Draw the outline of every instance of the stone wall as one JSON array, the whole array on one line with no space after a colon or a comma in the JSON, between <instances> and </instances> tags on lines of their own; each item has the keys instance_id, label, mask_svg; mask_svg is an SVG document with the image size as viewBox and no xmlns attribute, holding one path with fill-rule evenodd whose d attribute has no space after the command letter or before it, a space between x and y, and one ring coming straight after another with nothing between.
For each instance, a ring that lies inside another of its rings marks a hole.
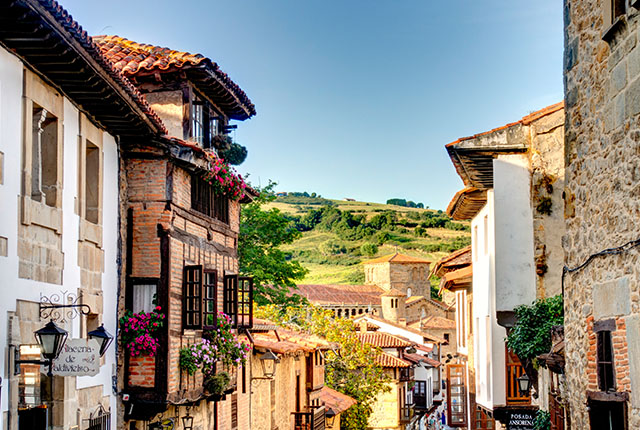
<instances>
[{"instance_id":1,"label":"stone wall","mask_svg":"<svg viewBox=\"0 0 640 430\"><path fill-rule=\"evenodd\" d=\"M632 7L608 33L607 42L602 38L609 25L605 24L600 2L596 0L565 0L565 98L566 108L565 157L566 172L565 205L566 233L563 239L566 263L571 268L579 266L592 255L606 248L615 247L636 239L640 230L640 203L638 199L640 120L640 58L638 10ZM638 287L640 263L637 247L614 255L605 255L594 259L585 267L565 277L565 322L567 390L572 428L589 428L586 391L593 388L597 379L593 365L593 337L592 324L602 319L615 318L614 344L617 391L631 391L628 406L629 428L640 428L640 371L636 357L627 368L622 352L638 353L638 315L640 311L640 292Z\"/></svg>"}]
</instances>

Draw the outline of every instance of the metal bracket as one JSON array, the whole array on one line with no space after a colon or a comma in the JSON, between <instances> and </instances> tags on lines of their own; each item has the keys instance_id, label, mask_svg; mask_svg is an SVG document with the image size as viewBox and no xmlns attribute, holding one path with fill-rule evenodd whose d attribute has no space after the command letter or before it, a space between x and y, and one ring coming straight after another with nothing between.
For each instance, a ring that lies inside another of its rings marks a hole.
<instances>
[{"instance_id":1,"label":"metal bracket","mask_svg":"<svg viewBox=\"0 0 640 430\"><path fill-rule=\"evenodd\" d=\"M55 293L45 297L41 292L40 297L39 311L41 319L48 319L62 323L66 322L66 319L74 319L80 315L88 315L92 312L90 306L82 303L78 303L79 297L75 294L65 290L60 293Z\"/></svg>"}]
</instances>

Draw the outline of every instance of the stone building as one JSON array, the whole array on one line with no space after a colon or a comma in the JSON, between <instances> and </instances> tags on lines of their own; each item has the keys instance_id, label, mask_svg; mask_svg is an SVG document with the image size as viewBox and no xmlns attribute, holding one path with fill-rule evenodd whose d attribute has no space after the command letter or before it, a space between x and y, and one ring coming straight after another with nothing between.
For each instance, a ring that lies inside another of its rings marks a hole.
<instances>
[{"instance_id":1,"label":"stone building","mask_svg":"<svg viewBox=\"0 0 640 430\"><path fill-rule=\"evenodd\" d=\"M50 428L63 429L116 425L117 399L113 383L117 358L115 345L111 345L100 359L94 343L85 339L102 324L112 335L116 333L120 249L118 240L119 212L120 142L124 139L144 140L149 136L167 133L162 122L131 83L114 69L83 30L56 1L24 1L4 2L0 8L0 197L3 203L0 219L0 282L3 286L0 303L0 312L8 321L0 327L0 340L4 353L0 357L3 374L0 429L30 428L35 430L47 428L47 412ZM52 379L34 362L42 358L33 332L52 320L69 333L62 353L68 361L54 361ZM82 358L96 367L68 366L64 364L81 357L73 354L80 349L89 353Z\"/></svg>"},{"instance_id":2,"label":"stone building","mask_svg":"<svg viewBox=\"0 0 640 430\"><path fill-rule=\"evenodd\" d=\"M473 333L475 377L475 402L488 419L475 420L476 428L494 428L493 417L504 424L512 413L529 414L538 406L518 391L517 380L525 371L518 358L506 348L504 340L515 321L515 308L520 305L530 305L535 299L554 296L562 293L560 281L562 275L563 257L561 242L564 226L561 209L564 184L564 172L562 160L564 136L564 112L562 102L533 113L514 123L450 143L446 149L465 187L454 196L446 212L456 220L471 220L472 237L471 252L472 271L461 269L444 275L445 282L465 284L464 288L456 288L456 300L459 312L465 307L469 277L473 296L471 318L457 321L459 327L469 323ZM548 392L550 388L537 374L533 366L528 364L527 373L531 379L538 380L538 391ZM460 334L459 342L469 338ZM467 413L466 426L472 415ZM546 410L549 405L538 405Z\"/></svg>"},{"instance_id":3,"label":"stone building","mask_svg":"<svg viewBox=\"0 0 640 430\"><path fill-rule=\"evenodd\" d=\"M100 51L78 24L54 1L21 0L1 3L0 12L0 197L2 204L0 215L0 313L5 324L0 325L2 382L1 393L2 429L83 429L98 422L116 427L117 399L112 381L115 375L116 345L111 345L101 358L94 341L87 342L88 334L101 326L114 335L117 329L118 278L120 273L118 232L119 224L118 195L120 138L143 140L149 135L166 133L163 124L138 91L101 56ZM53 362L53 377L48 377L46 367L40 367L41 351L33 334L51 320L69 333L61 357ZM67 366L83 350L83 359L96 364L91 366Z\"/></svg>"},{"instance_id":4,"label":"stone building","mask_svg":"<svg viewBox=\"0 0 640 430\"><path fill-rule=\"evenodd\" d=\"M217 312L223 312L231 317L233 327L239 330L252 328L252 279L238 276L238 244L240 203L248 200L248 189L241 189L240 182L218 186L213 168L217 152L225 148L230 120L245 120L255 114L255 108L243 91L209 59L203 56L135 42L116 36L101 36L94 39L104 56L141 91L166 125L169 134L146 140L122 141L121 186L121 234L125 248L119 312L149 313L158 307L166 322L158 332L158 348L154 356L134 356L124 349L119 356L119 386L123 394L123 420L129 430L174 420L189 412L195 427L232 429L249 427L250 392L245 389L251 378L252 365L223 369L231 375L229 394L223 399L214 399L204 390L202 373L190 376L179 367L180 349L199 341L216 328Z\"/></svg>"},{"instance_id":5,"label":"stone building","mask_svg":"<svg viewBox=\"0 0 640 430\"><path fill-rule=\"evenodd\" d=\"M564 70L566 115L565 164L566 168L565 209L566 234L563 239L566 269L564 278L566 386L559 392L568 403L572 428L589 429L640 429L640 303L638 237L639 225L638 206L640 91L640 11L638 1L566 0L564 4L565 52Z\"/></svg>"}]
</instances>

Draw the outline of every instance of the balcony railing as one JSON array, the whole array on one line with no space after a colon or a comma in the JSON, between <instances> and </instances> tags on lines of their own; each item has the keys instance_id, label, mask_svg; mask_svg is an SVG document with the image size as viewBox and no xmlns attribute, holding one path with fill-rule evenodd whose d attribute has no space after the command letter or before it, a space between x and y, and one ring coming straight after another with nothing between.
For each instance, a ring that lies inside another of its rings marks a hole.
<instances>
[{"instance_id":1,"label":"balcony railing","mask_svg":"<svg viewBox=\"0 0 640 430\"><path fill-rule=\"evenodd\" d=\"M294 420L294 430L325 430L325 407L318 407L320 408L315 408L311 411L297 412L292 413Z\"/></svg>"},{"instance_id":2,"label":"balcony railing","mask_svg":"<svg viewBox=\"0 0 640 430\"><path fill-rule=\"evenodd\" d=\"M412 406L410 405L406 405L400 408L400 419L401 421L406 422L411 421L412 418L414 414L414 410Z\"/></svg>"}]
</instances>

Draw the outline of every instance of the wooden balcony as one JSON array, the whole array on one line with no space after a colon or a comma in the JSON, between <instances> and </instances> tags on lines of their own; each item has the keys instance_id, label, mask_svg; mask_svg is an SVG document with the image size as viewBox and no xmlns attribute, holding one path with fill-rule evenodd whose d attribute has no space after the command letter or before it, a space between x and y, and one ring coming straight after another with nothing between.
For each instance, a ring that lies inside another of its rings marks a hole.
<instances>
[{"instance_id":1,"label":"wooden balcony","mask_svg":"<svg viewBox=\"0 0 640 430\"><path fill-rule=\"evenodd\" d=\"M400 421L403 423L410 422L414 415L414 409L412 405L405 405L400 408Z\"/></svg>"},{"instance_id":2,"label":"wooden balcony","mask_svg":"<svg viewBox=\"0 0 640 430\"><path fill-rule=\"evenodd\" d=\"M325 430L325 412L326 412L324 407L314 408L314 409L310 411L306 411L292 412L293 419L294 423L293 428L295 430Z\"/></svg>"},{"instance_id":3,"label":"wooden balcony","mask_svg":"<svg viewBox=\"0 0 640 430\"><path fill-rule=\"evenodd\" d=\"M506 401L507 405L531 405L531 399L529 395L521 395L518 386L518 378L525 373L524 369L518 357L507 349L506 352L506 368L505 372L506 386Z\"/></svg>"}]
</instances>

